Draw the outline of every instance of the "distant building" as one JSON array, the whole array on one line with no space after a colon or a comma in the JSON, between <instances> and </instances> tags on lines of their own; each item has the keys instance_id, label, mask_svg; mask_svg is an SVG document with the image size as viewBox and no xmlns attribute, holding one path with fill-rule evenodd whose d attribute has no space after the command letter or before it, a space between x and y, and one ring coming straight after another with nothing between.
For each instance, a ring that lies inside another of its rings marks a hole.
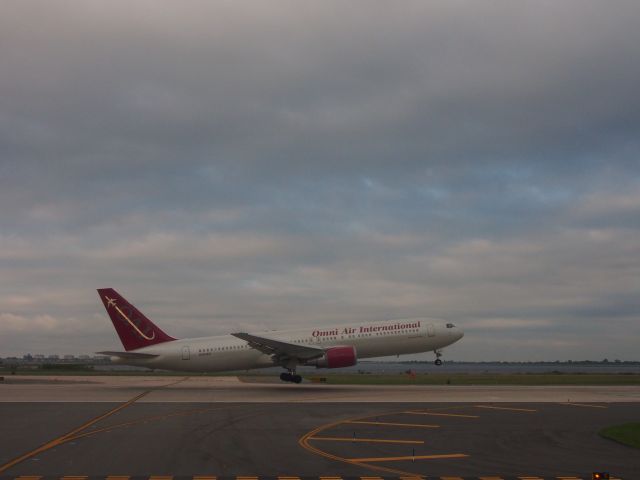
<instances>
[{"instance_id":1,"label":"distant building","mask_svg":"<svg viewBox=\"0 0 640 480\"><path fill-rule=\"evenodd\" d=\"M53 354L46 357L50 360L59 360L59 355Z\"/></svg>"},{"instance_id":2,"label":"distant building","mask_svg":"<svg viewBox=\"0 0 640 480\"><path fill-rule=\"evenodd\" d=\"M67 354L66 356L65 354L63 358L66 360L75 360L75 356L73 355Z\"/></svg>"}]
</instances>

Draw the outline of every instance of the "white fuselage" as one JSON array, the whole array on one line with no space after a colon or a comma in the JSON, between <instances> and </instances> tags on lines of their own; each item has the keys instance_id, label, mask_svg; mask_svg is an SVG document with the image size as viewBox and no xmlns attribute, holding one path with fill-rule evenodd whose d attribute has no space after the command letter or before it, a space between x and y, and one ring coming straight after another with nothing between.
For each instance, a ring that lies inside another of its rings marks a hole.
<instances>
[{"instance_id":1,"label":"white fuselage","mask_svg":"<svg viewBox=\"0 0 640 480\"><path fill-rule=\"evenodd\" d=\"M358 359L406 354L412 354L437 350L456 342L463 336L462 331L453 325L423 318L419 319L386 321L344 325L325 328L306 328L276 331L260 332L261 336L290 343L325 348L336 346L355 346ZM133 352L157 355L153 358L136 359L111 357L114 363L170 370L212 372L253 369L277 366L271 356L263 353L250 346L247 342L231 335L214 336L176 340L138 349Z\"/></svg>"}]
</instances>

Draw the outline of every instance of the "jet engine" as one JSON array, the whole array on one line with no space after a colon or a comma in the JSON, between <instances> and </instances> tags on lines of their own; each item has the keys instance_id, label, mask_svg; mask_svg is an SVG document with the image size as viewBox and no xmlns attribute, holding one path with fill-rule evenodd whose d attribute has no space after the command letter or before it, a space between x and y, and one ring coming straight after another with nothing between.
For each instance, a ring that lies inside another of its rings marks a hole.
<instances>
[{"instance_id":1,"label":"jet engine","mask_svg":"<svg viewBox=\"0 0 640 480\"><path fill-rule=\"evenodd\" d=\"M351 346L337 346L326 349L324 356L306 363L308 365L314 365L318 368L338 368L352 366L357 363L357 356L355 347Z\"/></svg>"}]
</instances>

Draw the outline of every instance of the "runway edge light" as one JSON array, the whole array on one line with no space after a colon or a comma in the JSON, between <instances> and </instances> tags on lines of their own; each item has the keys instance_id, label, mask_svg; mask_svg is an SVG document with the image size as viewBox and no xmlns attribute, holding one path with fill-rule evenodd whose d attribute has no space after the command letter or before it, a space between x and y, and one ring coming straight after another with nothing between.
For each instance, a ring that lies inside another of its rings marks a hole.
<instances>
[{"instance_id":1,"label":"runway edge light","mask_svg":"<svg viewBox=\"0 0 640 480\"><path fill-rule=\"evenodd\" d=\"M610 477L609 473L605 472L593 472L592 475L592 480L608 480L611 478Z\"/></svg>"}]
</instances>

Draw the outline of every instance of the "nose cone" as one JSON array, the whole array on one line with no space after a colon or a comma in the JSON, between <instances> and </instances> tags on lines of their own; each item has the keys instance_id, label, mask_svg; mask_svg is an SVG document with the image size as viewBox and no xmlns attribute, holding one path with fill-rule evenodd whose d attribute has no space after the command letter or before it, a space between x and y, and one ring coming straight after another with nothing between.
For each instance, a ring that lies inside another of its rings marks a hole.
<instances>
[{"instance_id":1,"label":"nose cone","mask_svg":"<svg viewBox=\"0 0 640 480\"><path fill-rule=\"evenodd\" d=\"M463 331L454 324L452 323L447 323L442 330L446 338L449 345L456 342L460 340L464 335Z\"/></svg>"},{"instance_id":2,"label":"nose cone","mask_svg":"<svg viewBox=\"0 0 640 480\"><path fill-rule=\"evenodd\" d=\"M455 341L457 341L461 339L464 335L464 333L461 329L456 327L454 332L453 333Z\"/></svg>"}]
</instances>

